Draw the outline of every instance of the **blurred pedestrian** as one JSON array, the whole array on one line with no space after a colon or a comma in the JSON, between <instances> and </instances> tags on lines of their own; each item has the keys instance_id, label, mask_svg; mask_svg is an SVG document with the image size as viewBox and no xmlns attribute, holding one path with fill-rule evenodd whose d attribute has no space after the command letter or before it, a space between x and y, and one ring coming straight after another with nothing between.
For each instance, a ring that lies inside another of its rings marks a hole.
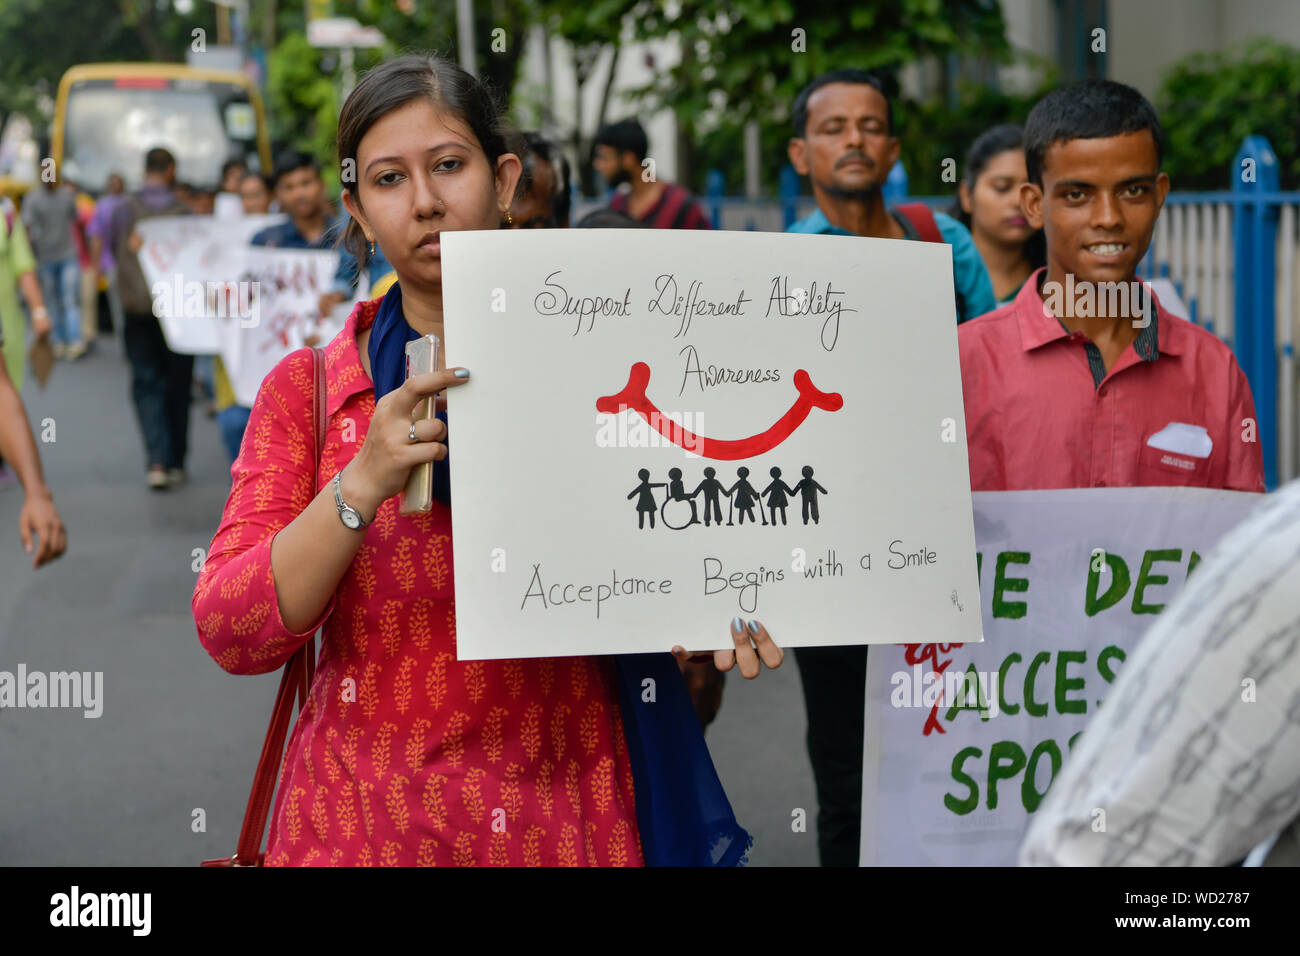
<instances>
[{"instance_id":1,"label":"blurred pedestrian","mask_svg":"<svg viewBox=\"0 0 1300 956\"><path fill-rule=\"evenodd\" d=\"M238 193L242 208L243 215L263 215L269 213L272 199L269 182L261 174L248 172L239 180Z\"/></svg>"},{"instance_id":2,"label":"blurred pedestrian","mask_svg":"<svg viewBox=\"0 0 1300 956\"><path fill-rule=\"evenodd\" d=\"M570 224L571 190L571 173L568 161L559 147L536 132L525 132L519 136L516 147L524 165L515 201L508 211L510 218L501 223L508 228L568 228Z\"/></svg>"},{"instance_id":3,"label":"blurred pedestrian","mask_svg":"<svg viewBox=\"0 0 1300 956\"><path fill-rule=\"evenodd\" d=\"M86 228L90 248L92 267L107 280L106 297L115 334L122 330L124 321L112 244L109 235L109 226L116 210L125 199L125 182L121 175L115 172L108 176L106 193L100 198Z\"/></svg>"},{"instance_id":4,"label":"blurred pedestrian","mask_svg":"<svg viewBox=\"0 0 1300 956\"><path fill-rule=\"evenodd\" d=\"M627 186L626 190L616 192L610 202L610 208L658 228L713 229L707 213L687 189L677 184L658 180L652 166L644 165L648 152L648 141L644 128L633 118L606 125L596 134L592 164L594 168L611 187Z\"/></svg>"},{"instance_id":5,"label":"blurred pedestrian","mask_svg":"<svg viewBox=\"0 0 1300 956\"><path fill-rule=\"evenodd\" d=\"M212 190L201 187L193 187L191 191L188 206L193 215L213 215L216 196Z\"/></svg>"},{"instance_id":6,"label":"blurred pedestrian","mask_svg":"<svg viewBox=\"0 0 1300 956\"><path fill-rule=\"evenodd\" d=\"M124 312L124 335L126 351L132 370L132 394L145 449L148 486L157 491L185 481L184 465L187 452L194 356L173 352L153 311L153 298L136 254L144 242L134 227L145 218L188 214L189 210L173 191L176 170L174 156L164 148L153 148L145 156L145 184L137 193L130 195L114 214L110 226Z\"/></svg>"},{"instance_id":7,"label":"blurred pedestrian","mask_svg":"<svg viewBox=\"0 0 1300 956\"><path fill-rule=\"evenodd\" d=\"M305 152L290 150L278 156L271 178L271 188L281 211L289 216L285 222L268 227L251 238L252 245L293 249L328 249L337 241L343 227L343 221L331 221L326 214L325 189L317 161Z\"/></svg>"},{"instance_id":8,"label":"blurred pedestrian","mask_svg":"<svg viewBox=\"0 0 1300 956\"><path fill-rule=\"evenodd\" d=\"M57 178L27 192L22 204L22 217L36 260L44 298L50 309L53 322L53 349L56 357L75 359L84 353L80 297L80 273L73 231L77 224L76 193L72 187Z\"/></svg>"},{"instance_id":9,"label":"blurred pedestrian","mask_svg":"<svg viewBox=\"0 0 1300 956\"><path fill-rule=\"evenodd\" d=\"M77 220L72 231L77 252L79 271L79 293L81 324L81 340L86 351L91 349L98 333L98 287L99 271L93 258L90 240L87 230L96 206L94 197L80 189L76 183L68 180L76 195Z\"/></svg>"},{"instance_id":10,"label":"blurred pedestrian","mask_svg":"<svg viewBox=\"0 0 1300 956\"><path fill-rule=\"evenodd\" d=\"M229 159L222 166L219 190L215 196L213 213L217 218L228 219L238 218L243 214L240 192L241 181L248 172L246 164L241 159Z\"/></svg>"},{"instance_id":11,"label":"blurred pedestrian","mask_svg":"<svg viewBox=\"0 0 1300 956\"><path fill-rule=\"evenodd\" d=\"M1031 227L1020 205L1020 185L1027 181L1022 128L1013 124L994 126L976 138L967 154L958 198L950 211L952 216L968 228L987 269L998 306L1009 304L1032 272L1046 264L1044 233Z\"/></svg>"},{"instance_id":12,"label":"blurred pedestrian","mask_svg":"<svg viewBox=\"0 0 1300 956\"><path fill-rule=\"evenodd\" d=\"M305 152L290 150L278 156L272 175L272 188L283 211L290 215L286 221L259 231L251 240L251 245L287 249L327 249L339 240L345 223L340 219L330 220L326 214L325 188L316 161ZM213 376L215 413L228 454L232 462L238 457L251 409L237 402L223 363L218 356L214 362ZM350 296L350 287L338 288L340 283L349 280L355 285L358 273L355 257L348 253L346 263L341 254L339 269L336 273L336 287L322 295L318 306L324 314ZM385 262L376 266L376 274L390 270Z\"/></svg>"}]
</instances>

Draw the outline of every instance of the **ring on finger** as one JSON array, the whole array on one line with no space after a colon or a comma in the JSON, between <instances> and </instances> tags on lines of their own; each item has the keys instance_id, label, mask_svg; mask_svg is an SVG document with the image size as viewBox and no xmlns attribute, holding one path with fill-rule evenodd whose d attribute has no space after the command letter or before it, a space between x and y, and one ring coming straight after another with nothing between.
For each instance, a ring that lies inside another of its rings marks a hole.
<instances>
[{"instance_id":1,"label":"ring on finger","mask_svg":"<svg viewBox=\"0 0 1300 956\"><path fill-rule=\"evenodd\" d=\"M409 441L413 443L418 441L416 433L416 423L412 422L410 426L409 436L408 437Z\"/></svg>"}]
</instances>

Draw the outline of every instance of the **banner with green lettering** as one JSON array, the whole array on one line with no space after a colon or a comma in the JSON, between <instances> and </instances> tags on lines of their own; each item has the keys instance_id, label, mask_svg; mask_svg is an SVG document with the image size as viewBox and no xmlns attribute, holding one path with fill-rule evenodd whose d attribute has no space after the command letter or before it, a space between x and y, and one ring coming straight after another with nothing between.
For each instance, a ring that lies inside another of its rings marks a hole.
<instances>
[{"instance_id":1,"label":"banner with green lettering","mask_svg":"<svg viewBox=\"0 0 1300 956\"><path fill-rule=\"evenodd\" d=\"M973 495L984 643L877 645L869 650L866 695L861 864L865 865L1015 865L1021 836L1080 732L1101 703L1130 650L1216 542L1262 500L1259 495L1192 488L1128 488L979 493Z\"/></svg>"}]
</instances>

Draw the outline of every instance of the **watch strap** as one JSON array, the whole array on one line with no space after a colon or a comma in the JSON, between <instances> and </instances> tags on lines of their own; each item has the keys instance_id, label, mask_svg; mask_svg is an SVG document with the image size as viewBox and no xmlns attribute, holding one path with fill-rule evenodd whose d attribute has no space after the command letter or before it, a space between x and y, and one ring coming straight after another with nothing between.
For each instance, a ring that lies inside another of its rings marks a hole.
<instances>
[{"instance_id":1,"label":"watch strap","mask_svg":"<svg viewBox=\"0 0 1300 956\"><path fill-rule=\"evenodd\" d=\"M355 516L358 523L358 528L367 526L373 522L373 518L369 521L365 520L358 510L346 503L342 496L341 485L342 468L332 480L332 488L337 511L342 519L345 512L349 512Z\"/></svg>"}]
</instances>

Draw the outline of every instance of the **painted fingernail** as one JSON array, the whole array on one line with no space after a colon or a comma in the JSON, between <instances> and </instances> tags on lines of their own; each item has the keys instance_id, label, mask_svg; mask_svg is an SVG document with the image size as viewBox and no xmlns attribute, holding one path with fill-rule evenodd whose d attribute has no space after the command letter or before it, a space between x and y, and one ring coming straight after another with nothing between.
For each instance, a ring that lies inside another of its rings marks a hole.
<instances>
[{"instance_id":1,"label":"painted fingernail","mask_svg":"<svg viewBox=\"0 0 1300 956\"><path fill-rule=\"evenodd\" d=\"M759 626L757 620L751 620L748 625L751 633L757 635L759 631Z\"/></svg>"},{"instance_id":2,"label":"painted fingernail","mask_svg":"<svg viewBox=\"0 0 1300 956\"><path fill-rule=\"evenodd\" d=\"M461 379L467 379L470 375L469 369L464 368L458 368L453 373L454 377Z\"/></svg>"},{"instance_id":3,"label":"painted fingernail","mask_svg":"<svg viewBox=\"0 0 1300 956\"><path fill-rule=\"evenodd\" d=\"M741 617L737 616L733 621L732 626L733 632L738 634L742 632L744 628L744 623Z\"/></svg>"}]
</instances>

